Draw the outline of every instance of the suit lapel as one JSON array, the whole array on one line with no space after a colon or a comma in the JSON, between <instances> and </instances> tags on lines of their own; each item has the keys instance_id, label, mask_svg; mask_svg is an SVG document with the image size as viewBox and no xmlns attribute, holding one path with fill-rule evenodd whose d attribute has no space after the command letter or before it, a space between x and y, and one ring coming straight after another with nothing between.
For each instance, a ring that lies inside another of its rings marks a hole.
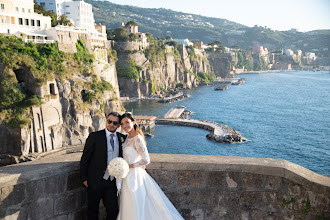
<instances>
[{"instance_id":1,"label":"suit lapel","mask_svg":"<svg viewBox=\"0 0 330 220\"><path fill-rule=\"evenodd\" d=\"M108 157L107 150L108 150L107 147L107 143L106 134L105 130L102 130L100 133L100 138L99 136L100 140L99 138L100 142L100 147L102 147L102 150L106 156L106 164L107 162L107 155Z\"/></svg>"},{"instance_id":2,"label":"suit lapel","mask_svg":"<svg viewBox=\"0 0 330 220\"><path fill-rule=\"evenodd\" d=\"M122 157L123 156L122 151L122 144L124 141L124 137L121 133L117 132L117 138L119 145L119 157Z\"/></svg>"}]
</instances>

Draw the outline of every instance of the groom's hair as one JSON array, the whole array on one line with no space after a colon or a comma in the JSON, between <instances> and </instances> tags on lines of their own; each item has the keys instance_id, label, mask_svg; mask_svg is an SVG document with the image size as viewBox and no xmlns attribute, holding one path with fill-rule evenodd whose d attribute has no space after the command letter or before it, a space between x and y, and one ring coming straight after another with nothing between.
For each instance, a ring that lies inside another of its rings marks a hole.
<instances>
[{"instance_id":1,"label":"groom's hair","mask_svg":"<svg viewBox=\"0 0 330 220\"><path fill-rule=\"evenodd\" d=\"M121 115L117 112L111 112L107 115L107 119L110 115L112 115L119 118L120 120Z\"/></svg>"}]
</instances>

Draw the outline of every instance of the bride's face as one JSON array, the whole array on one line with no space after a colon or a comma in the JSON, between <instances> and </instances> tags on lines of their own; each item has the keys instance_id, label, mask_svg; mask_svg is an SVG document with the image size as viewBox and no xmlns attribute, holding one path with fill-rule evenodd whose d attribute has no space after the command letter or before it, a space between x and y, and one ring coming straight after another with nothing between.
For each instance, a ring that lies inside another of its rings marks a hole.
<instances>
[{"instance_id":1,"label":"bride's face","mask_svg":"<svg viewBox=\"0 0 330 220\"><path fill-rule=\"evenodd\" d=\"M121 125L125 132L129 133L134 127L135 122L130 119L126 117L121 120Z\"/></svg>"}]
</instances>

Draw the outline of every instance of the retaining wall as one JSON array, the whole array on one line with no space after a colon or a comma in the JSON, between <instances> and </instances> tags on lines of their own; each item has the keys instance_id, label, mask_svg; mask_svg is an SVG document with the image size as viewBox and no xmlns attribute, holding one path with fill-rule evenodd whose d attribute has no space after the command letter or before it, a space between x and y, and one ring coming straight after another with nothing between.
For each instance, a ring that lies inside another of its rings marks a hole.
<instances>
[{"instance_id":1,"label":"retaining wall","mask_svg":"<svg viewBox=\"0 0 330 220\"><path fill-rule=\"evenodd\" d=\"M151 154L151 163L146 169L164 191L185 219L317 219L325 219L330 217L330 177L320 175L312 172L302 167L284 160L259 158L183 155ZM82 153L73 153L10 166L0 167L0 219L55 219L59 220L72 219L86 220L86 190L82 187L79 175L79 161Z\"/></svg>"}]
</instances>

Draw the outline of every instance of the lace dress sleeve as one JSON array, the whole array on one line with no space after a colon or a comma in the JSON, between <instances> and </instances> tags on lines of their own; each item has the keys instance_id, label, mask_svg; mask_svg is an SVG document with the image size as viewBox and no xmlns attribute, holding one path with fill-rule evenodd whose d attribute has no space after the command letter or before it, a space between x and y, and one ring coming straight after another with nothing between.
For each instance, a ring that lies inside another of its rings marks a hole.
<instances>
[{"instance_id":1,"label":"lace dress sleeve","mask_svg":"<svg viewBox=\"0 0 330 220\"><path fill-rule=\"evenodd\" d=\"M141 157L141 160L135 163L133 163L133 167L141 167L146 165L150 163L150 160L149 153L148 153L146 145L142 137L142 136L139 135L136 139L135 142L135 147L138 153Z\"/></svg>"}]
</instances>

